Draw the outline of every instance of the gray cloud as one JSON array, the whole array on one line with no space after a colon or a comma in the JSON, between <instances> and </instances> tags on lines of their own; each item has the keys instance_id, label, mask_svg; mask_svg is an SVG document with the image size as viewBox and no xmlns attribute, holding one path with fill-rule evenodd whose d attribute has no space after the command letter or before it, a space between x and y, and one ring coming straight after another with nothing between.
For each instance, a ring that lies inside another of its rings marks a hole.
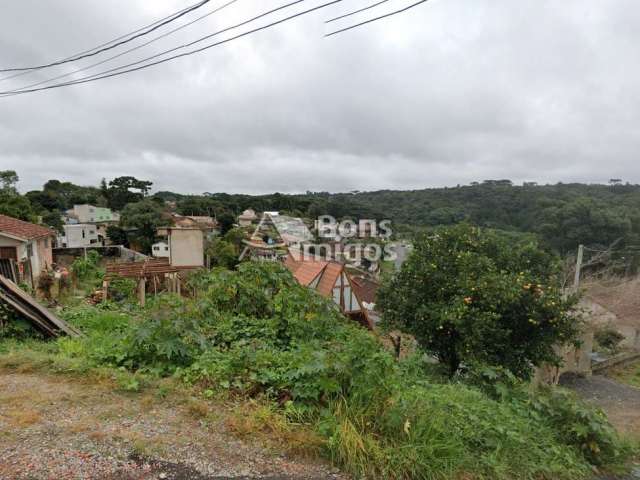
<instances>
[{"instance_id":1,"label":"gray cloud","mask_svg":"<svg viewBox=\"0 0 640 480\"><path fill-rule=\"evenodd\" d=\"M368 0L346 0L344 4L262 33L202 53L135 74L71 88L0 99L0 169L15 168L22 177L22 190L37 188L50 177L95 185L101 178L129 174L155 181L155 188L189 192L217 191L248 192L406 188L462 184L487 178L547 181L605 181L613 177L640 182L640 67L636 59L640 35L640 6L634 0L433 0L406 14L325 40L323 19L368 4ZM0 66L23 65L50 61L100 43L185 6L185 1L148 2L127 0L100 2L24 0L5 5L0 23ZM131 61L205 34L281 2L240 0L236 5L175 35L114 62ZM0 83L1 88L17 87L70 70L62 67ZM412 2L394 0L388 9Z\"/></svg>"}]
</instances>

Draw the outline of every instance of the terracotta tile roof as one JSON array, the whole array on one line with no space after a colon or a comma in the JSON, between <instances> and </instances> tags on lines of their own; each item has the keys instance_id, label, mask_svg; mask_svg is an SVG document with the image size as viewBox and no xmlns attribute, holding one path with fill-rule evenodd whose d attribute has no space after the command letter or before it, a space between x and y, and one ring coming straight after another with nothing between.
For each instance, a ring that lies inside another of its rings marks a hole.
<instances>
[{"instance_id":1,"label":"terracotta tile roof","mask_svg":"<svg viewBox=\"0 0 640 480\"><path fill-rule=\"evenodd\" d=\"M24 240L28 240L48 236L55 236L55 232L49 228L27 222L11 217L3 215L0 215L0 234L4 233Z\"/></svg>"},{"instance_id":2,"label":"terracotta tile roof","mask_svg":"<svg viewBox=\"0 0 640 480\"><path fill-rule=\"evenodd\" d=\"M293 273L296 271L299 266L300 266L301 262L295 259L293 255L292 255L290 251L289 253L285 259L284 262L285 267L288 269Z\"/></svg>"},{"instance_id":3,"label":"terracotta tile roof","mask_svg":"<svg viewBox=\"0 0 640 480\"><path fill-rule=\"evenodd\" d=\"M326 296L332 296L333 288L344 268L343 265L335 262L331 262L327 264L319 283L316 289L321 295Z\"/></svg>"},{"instance_id":4,"label":"terracotta tile roof","mask_svg":"<svg viewBox=\"0 0 640 480\"><path fill-rule=\"evenodd\" d=\"M301 262L293 273L295 278L301 285L308 286L322 273L327 265L328 264L325 262L307 261L305 262Z\"/></svg>"}]
</instances>

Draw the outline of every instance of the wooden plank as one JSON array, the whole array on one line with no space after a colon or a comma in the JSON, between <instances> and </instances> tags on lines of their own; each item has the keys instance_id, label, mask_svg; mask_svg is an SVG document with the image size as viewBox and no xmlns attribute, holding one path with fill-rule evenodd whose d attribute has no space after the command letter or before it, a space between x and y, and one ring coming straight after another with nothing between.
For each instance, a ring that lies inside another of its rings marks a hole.
<instances>
[{"instance_id":1,"label":"wooden plank","mask_svg":"<svg viewBox=\"0 0 640 480\"><path fill-rule=\"evenodd\" d=\"M42 315L45 319L70 336L82 336L82 333L78 330L55 316L45 308L39 304L36 300L24 292L14 283L4 277L0 276L0 286L6 290L10 296L17 299Z\"/></svg>"},{"instance_id":2,"label":"wooden plank","mask_svg":"<svg viewBox=\"0 0 640 480\"><path fill-rule=\"evenodd\" d=\"M143 278L141 278L138 285L138 290L139 302L140 306L145 306L146 294L146 280Z\"/></svg>"},{"instance_id":3,"label":"wooden plank","mask_svg":"<svg viewBox=\"0 0 640 480\"><path fill-rule=\"evenodd\" d=\"M47 333L51 336L59 336L58 332L52 329L47 325L30 312L24 308L13 299L0 290L0 300L6 303L17 311L21 315L32 321L39 328Z\"/></svg>"}]
</instances>

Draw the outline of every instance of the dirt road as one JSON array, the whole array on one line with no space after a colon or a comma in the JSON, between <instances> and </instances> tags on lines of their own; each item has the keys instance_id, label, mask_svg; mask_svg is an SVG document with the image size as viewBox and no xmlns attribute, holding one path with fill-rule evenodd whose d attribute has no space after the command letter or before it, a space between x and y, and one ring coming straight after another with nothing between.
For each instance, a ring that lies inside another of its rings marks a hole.
<instances>
[{"instance_id":1,"label":"dirt road","mask_svg":"<svg viewBox=\"0 0 640 480\"><path fill-rule=\"evenodd\" d=\"M150 395L116 393L105 387L72 382L64 378L38 374L0 373L0 478L21 480L62 479L142 480L159 479L179 479L200 480L221 478L318 479L344 478L329 466L289 458L274 448L243 442L229 432L224 415L216 416L216 412L197 412L203 407L196 405L167 405Z\"/></svg>"},{"instance_id":2,"label":"dirt road","mask_svg":"<svg viewBox=\"0 0 640 480\"><path fill-rule=\"evenodd\" d=\"M640 389L621 384L610 378L598 375L594 375L590 377L563 376L562 385L575 391L581 397L587 401L598 406L604 410L615 427L621 432L640 438Z\"/></svg>"}]
</instances>

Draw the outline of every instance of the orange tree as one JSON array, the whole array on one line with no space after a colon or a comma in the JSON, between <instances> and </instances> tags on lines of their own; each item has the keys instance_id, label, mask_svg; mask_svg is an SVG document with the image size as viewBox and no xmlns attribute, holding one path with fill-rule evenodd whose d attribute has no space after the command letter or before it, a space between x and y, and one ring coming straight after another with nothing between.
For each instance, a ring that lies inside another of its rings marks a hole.
<instances>
[{"instance_id":1,"label":"orange tree","mask_svg":"<svg viewBox=\"0 0 640 480\"><path fill-rule=\"evenodd\" d=\"M560 361L554 347L576 341L581 322L573 312L576 299L572 297L565 298L559 286L559 264L555 256L541 249L533 238L512 237L493 231L462 224L437 230L432 234L424 235L415 240L413 252L396 275L385 282L379 292L378 303L383 312L383 320L387 326L397 328L413 335L421 347L438 358L453 376L463 364L481 363L506 368L521 378L530 378L534 366L547 362L557 365Z\"/></svg>"}]
</instances>

